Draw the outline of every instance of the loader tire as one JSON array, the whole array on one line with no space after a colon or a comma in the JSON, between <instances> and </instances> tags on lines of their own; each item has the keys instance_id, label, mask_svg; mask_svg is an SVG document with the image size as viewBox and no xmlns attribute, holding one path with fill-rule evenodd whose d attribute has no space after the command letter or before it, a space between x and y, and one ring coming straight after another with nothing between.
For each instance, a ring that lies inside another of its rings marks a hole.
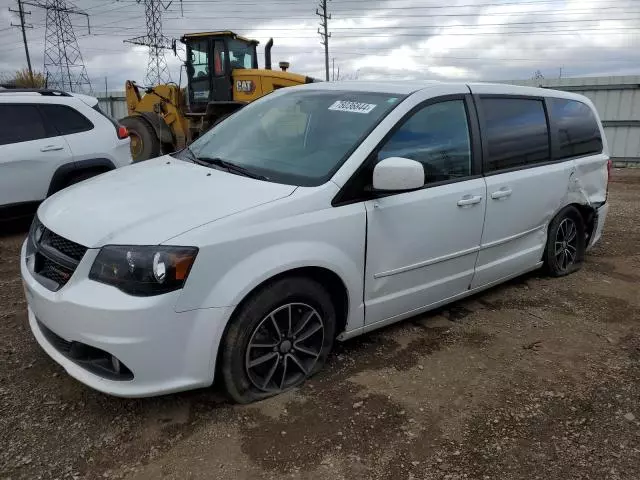
<instances>
[{"instance_id":1,"label":"loader tire","mask_svg":"<svg viewBox=\"0 0 640 480\"><path fill-rule=\"evenodd\" d=\"M161 148L161 144L154 129L147 121L140 117L133 116L122 119L120 123L128 129L131 141L130 145L132 158L134 162L138 162L160 156Z\"/></svg>"}]
</instances>

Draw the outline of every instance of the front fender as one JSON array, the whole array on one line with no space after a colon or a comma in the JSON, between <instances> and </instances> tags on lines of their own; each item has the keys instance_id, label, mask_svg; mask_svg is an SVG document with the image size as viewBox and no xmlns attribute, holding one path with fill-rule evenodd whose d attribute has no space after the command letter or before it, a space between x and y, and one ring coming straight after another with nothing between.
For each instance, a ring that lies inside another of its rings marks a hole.
<instances>
[{"instance_id":1,"label":"front fender","mask_svg":"<svg viewBox=\"0 0 640 480\"><path fill-rule=\"evenodd\" d=\"M320 267L331 271L340 277L347 289L349 304L347 331L362 327L364 323L364 312L362 296L363 286L362 266L351 255L328 243L307 241L276 244L255 252L236 264L216 281L211 291L206 294L198 308L208 308L218 306L235 307L250 293L262 283L278 275L295 269L309 267ZM180 299L177 310L182 311L192 309L195 305L191 302L197 300L189 295L183 295ZM190 276L185 292L189 291L193 280ZM364 238L361 251L364 252Z\"/></svg>"}]
</instances>

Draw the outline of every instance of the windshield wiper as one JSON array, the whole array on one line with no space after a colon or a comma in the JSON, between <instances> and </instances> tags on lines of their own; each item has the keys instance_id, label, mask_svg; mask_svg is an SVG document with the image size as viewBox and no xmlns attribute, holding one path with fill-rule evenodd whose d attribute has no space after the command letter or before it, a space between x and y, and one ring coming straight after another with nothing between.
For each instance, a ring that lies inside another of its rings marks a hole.
<instances>
[{"instance_id":1,"label":"windshield wiper","mask_svg":"<svg viewBox=\"0 0 640 480\"><path fill-rule=\"evenodd\" d=\"M255 173L241 166L217 157L210 157L196 156L191 152L196 162L201 164L217 166L224 168L229 172L259 180L270 180L266 176Z\"/></svg>"},{"instance_id":2,"label":"windshield wiper","mask_svg":"<svg viewBox=\"0 0 640 480\"><path fill-rule=\"evenodd\" d=\"M173 157L190 161L197 163L197 157L193 151L187 146L171 154Z\"/></svg>"}]
</instances>

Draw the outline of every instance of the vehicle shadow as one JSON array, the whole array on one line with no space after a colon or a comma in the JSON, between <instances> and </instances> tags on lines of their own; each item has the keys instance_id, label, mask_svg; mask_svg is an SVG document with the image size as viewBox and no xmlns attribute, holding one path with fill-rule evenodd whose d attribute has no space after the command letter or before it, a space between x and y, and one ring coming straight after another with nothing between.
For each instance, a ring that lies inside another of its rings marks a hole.
<instances>
[{"instance_id":1,"label":"vehicle shadow","mask_svg":"<svg viewBox=\"0 0 640 480\"><path fill-rule=\"evenodd\" d=\"M394 364L395 356L398 345L394 338L408 328L416 328L424 332L424 338L420 338L420 345L428 347L428 353L439 350L440 342L448 341L447 336L443 334L446 327L437 326L425 328L424 323L442 316L452 324L469 322L467 317L474 313L476 308L492 308L492 304L484 299L489 294L494 295L516 288L528 288L528 282L546 277L541 271L533 271L465 298L392 324L343 342L337 342L325 368L310 380L316 382L339 381L360 370L383 368ZM211 387L149 398L129 399L106 396L85 387L91 396L96 395L100 397L110 399L123 407L146 411L164 407L172 403L188 403L193 407L209 409L220 407L236 407L225 395L219 373ZM341 360L345 358L349 359L347 369ZM411 365L395 365L402 369Z\"/></svg>"},{"instance_id":2,"label":"vehicle shadow","mask_svg":"<svg viewBox=\"0 0 640 480\"><path fill-rule=\"evenodd\" d=\"M26 234L29 229L33 219L33 215L22 217L18 219L4 220L0 220L0 238L8 237L20 234Z\"/></svg>"}]
</instances>

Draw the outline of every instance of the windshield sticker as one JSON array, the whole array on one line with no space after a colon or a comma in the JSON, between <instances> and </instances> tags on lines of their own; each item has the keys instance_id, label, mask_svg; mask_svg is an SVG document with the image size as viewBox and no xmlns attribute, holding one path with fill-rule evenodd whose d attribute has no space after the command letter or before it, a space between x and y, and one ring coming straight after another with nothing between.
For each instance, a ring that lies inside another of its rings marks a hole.
<instances>
[{"instance_id":1,"label":"windshield sticker","mask_svg":"<svg viewBox=\"0 0 640 480\"><path fill-rule=\"evenodd\" d=\"M395 97L391 98L390 97L387 101L387 103L391 104L395 103L398 99Z\"/></svg>"},{"instance_id":2,"label":"windshield sticker","mask_svg":"<svg viewBox=\"0 0 640 480\"><path fill-rule=\"evenodd\" d=\"M339 111L355 113L368 114L378 105L372 104L363 103L348 101L342 101L338 100L327 109L334 111Z\"/></svg>"}]
</instances>

